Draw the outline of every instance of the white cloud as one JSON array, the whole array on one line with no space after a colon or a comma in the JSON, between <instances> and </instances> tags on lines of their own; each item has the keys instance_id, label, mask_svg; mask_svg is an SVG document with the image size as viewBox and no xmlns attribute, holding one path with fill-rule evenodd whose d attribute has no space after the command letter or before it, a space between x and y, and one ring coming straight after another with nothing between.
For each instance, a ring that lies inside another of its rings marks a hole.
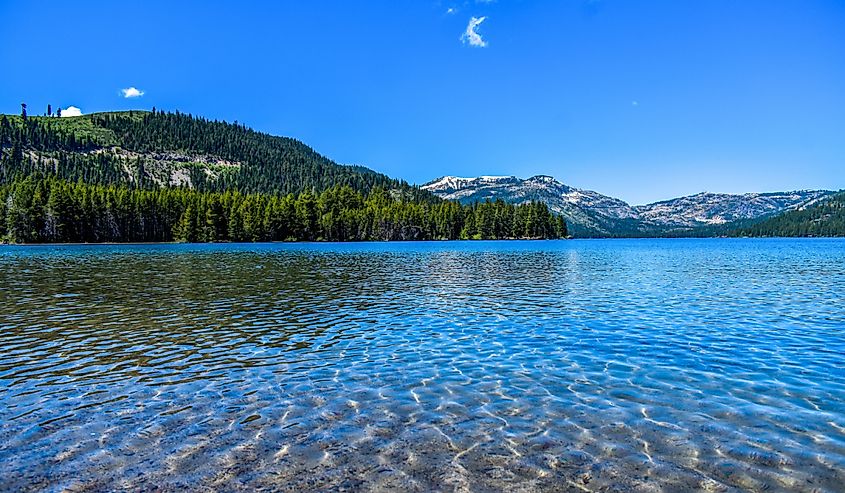
<instances>
[{"instance_id":1,"label":"white cloud","mask_svg":"<svg viewBox=\"0 0 845 493\"><path fill-rule=\"evenodd\" d=\"M68 108L64 109L61 110L61 117L70 117L81 116L82 112L80 108L73 106L69 106Z\"/></svg>"},{"instance_id":2,"label":"white cloud","mask_svg":"<svg viewBox=\"0 0 845 493\"><path fill-rule=\"evenodd\" d=\"M454 14L456 11L457 10L453 7L449 7L446 12L448 14Z\"/></svg>"},{"instance_id":3,"label":"white cloud","mask_svg":"<svg viewBox=\"0 0 845 493\"><path fill-rule=\"evenodd\" d=\"M140 97L144 95L144 91L138 89L134 87L130 87L121 90L124 98L133 98Z\"/></svg>"},{"instance_id":4,"label":"white cloud","mask_svg":"<svg viewBox=\"0 0 845 493\"><path fill-rule=\"evenodd\" d=\"M471 17L471 18L465 32L462 34L461 38L462 42L467 43L475 47L486 47L487 43L477 31L479 25L487 19L486 15L481 17Z\"/></svg>"}]
</instances>

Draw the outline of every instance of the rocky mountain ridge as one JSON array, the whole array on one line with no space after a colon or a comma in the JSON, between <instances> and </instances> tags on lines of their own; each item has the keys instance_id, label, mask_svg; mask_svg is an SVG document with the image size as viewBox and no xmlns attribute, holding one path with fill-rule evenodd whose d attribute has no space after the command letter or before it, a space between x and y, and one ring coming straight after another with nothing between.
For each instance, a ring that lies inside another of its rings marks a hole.
<instances>
[{"instance_id":1,"label":"rocky mountain ridge","mask_svg":"<svg viewBox=\"0 0 845 493\"><path fill-rule=\"evenodd\" d=\"M785 211L799 209L815 204L836 193L824 190L804 190L785 192L732 194L702 193L649 204L633 206L619 199L593 191L576 188L560 182L551 176L538 175L526 179L510 176L483 176L471 178L443 176L420 187L442 198L467 202L501 199L513 203L522 203L534 200L545 202L554 212L562 214L567 220L571 232L577 236L629 236L674 235L705 227L716 227L742 221L750 221L766 218Z\"/></svg>"}]
</instances>

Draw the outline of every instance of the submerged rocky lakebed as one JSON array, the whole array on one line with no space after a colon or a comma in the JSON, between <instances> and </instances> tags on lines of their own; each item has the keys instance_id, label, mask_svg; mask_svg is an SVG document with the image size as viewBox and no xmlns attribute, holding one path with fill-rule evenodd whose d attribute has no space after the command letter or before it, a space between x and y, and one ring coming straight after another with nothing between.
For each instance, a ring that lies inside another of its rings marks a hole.
<instances>
[{"instance_id":1,"label":"submerged rocky lakebed","mask_svg":"<svg viewBox=\"0 0 845 493\"><path fill-rule=\"evenodd\" d=\"M612 240L342 244L0 246L0 491L222 490L539 491L735 491L740 490L845 491L845 240Z\"/></svg>"}]
</instances>

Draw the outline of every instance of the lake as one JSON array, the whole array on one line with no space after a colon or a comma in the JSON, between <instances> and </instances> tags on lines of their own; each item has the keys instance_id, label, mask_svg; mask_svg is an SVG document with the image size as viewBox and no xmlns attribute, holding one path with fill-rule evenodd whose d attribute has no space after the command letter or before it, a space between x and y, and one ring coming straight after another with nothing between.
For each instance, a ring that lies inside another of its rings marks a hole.
<instances>
[{"instance_id":1,"label":"lake","mask_svg":"<svg viewBox=\"0 0 845 493\"><path fill-rule=\"evenodd\" d=\"M748 490L845 491L845 239L681 239L325 244L44 246L0 246L0 487L3 491L216 490L534 491L603 490L626 491Z\"/></svg>"}]
</instances>

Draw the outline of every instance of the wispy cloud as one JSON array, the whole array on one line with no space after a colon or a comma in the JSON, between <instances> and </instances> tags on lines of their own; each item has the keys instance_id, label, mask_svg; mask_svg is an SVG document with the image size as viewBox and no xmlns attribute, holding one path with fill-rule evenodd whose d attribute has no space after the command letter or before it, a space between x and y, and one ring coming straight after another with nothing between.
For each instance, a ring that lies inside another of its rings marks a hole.
<instances>
[{"instance_id":1,"label":"wispy cloud","mask_svg":"<svg viewBox=\"0 0 845 493\"><path fill-rule=\"evenodd\" d=\"M138 89L134 87L130 87L121 90L122 94L124 98L135 98L140 97L144 95L144 91Z\"/></svg>"},{"instance_id":2,"label":"wispy cloud","mask_svg":"<svg viewBox=\"0 0 845 493\"><path fill-rule=\"evenodd\" d=\"M453 14L457 12L456 8L452 7L449 7L446 12L446 14Z\"/></svg>"},{"instance_id":3,"label":"wispy cloud","mask_svg":"<svg viewBox=\"0 0 845 493\"><path fill-rule=\"evenodd\" d=\"M479 25L487 19L486 15L481 17L471 17L471 18L465 32L462 34L461 39L463 43L467 43L474 47L486 47L487 43L478 32Z\"/></svg>"},{"instance_id":4,"label":"wispy cloud","mask_svg":"<svg viewBox=\"0 0 845 493\"><path fill-rule=\"evenodd\" d=\"M69 106L68 108L61 110L61 117L70 117L81 116L82 112L80 108L73 106Z\"/></svg>"}]
</instances>

